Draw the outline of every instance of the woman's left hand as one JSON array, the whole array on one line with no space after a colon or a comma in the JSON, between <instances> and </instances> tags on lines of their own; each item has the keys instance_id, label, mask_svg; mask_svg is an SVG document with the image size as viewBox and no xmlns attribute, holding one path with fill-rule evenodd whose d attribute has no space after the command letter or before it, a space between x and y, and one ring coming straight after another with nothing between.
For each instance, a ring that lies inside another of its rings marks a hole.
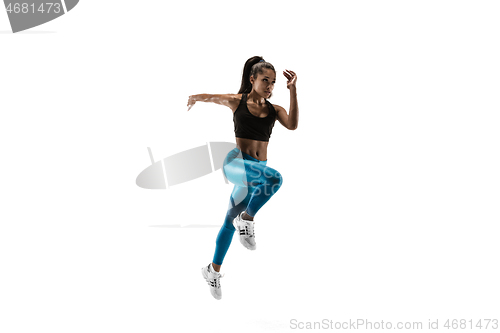
<instances>
[{"instance_id":1,"label":"woman's left hand","mask_svg":"<svg viewBox=\"0 0 500 333\"><path fill-rule=\"evenodd\" d=\"M296 87L297 74L290 70L286 70L282 72L287 79L287 88L289 89L293 87L293 88L297 88Z\"/></svg>"}]
</instances>

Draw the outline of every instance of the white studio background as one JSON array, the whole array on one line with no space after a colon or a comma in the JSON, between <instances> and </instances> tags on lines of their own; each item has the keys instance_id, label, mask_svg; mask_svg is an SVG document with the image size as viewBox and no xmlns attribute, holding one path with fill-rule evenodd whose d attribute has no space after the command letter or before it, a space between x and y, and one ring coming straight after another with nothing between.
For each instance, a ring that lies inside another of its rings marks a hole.
<instances>
[{"instance_id":1,"label":"white studio background","mask_svg":"<svg viewBox=\"0 0 500 333\"><path fill-rule=\"evenodd\" d=\"M328 320L421 321L425 330L428 320L495 318L498 314L499 192L499 114L500 4L494 1L324 1L290 2L272 1L236 2L224 1L146 2L85 0L65 16L24 32L12 35L6 14L0 14L0 112L1 166L0 299L2 332L197 332L266 332L293 331L291 320L306 322ZM213 300L199 270L211 261L219 226L223 221L232 186L224 183L220 170L208 176L164 190L145 190L135 185L136 176L151 163L147 147L151 147L155 160L213 141L234 141L232 114L227 107L198 103L187 113L187 96L200 93L237 93L245 60L259 54L276 67L278 77L272 102L289 109L289 97L282 71L289 68L298 74L299 128L288 132L277 121L269 144L268 165L282 172L285 184L256 216L257 252L246 251L235 237L222 267L223 300ZM190 224L206 226L187 229Z\"/></svg>"}]
</instances>

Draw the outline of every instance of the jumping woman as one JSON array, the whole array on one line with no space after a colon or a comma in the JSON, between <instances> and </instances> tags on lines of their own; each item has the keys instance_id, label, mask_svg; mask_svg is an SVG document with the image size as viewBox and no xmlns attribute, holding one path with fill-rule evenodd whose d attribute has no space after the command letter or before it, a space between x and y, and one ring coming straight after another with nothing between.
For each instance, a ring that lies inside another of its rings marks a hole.
<instances>
[{"instance_id":1,"label":"jumping woman","mask_svg":"<svg viewBox=\"0 0 500 333\"><path fill-rule=\"evenodd\" d=\"M211 102L229 107L233 113L234 129L237 147L228 153L223 164L223 174L234 185L224 223L219 231L216 241L215 253L211 264L202 268L202 274L209 285L212 296L219 300L222 296L220 282L220 268L232 240L235 229L240 237L240 241L248 250L256 250L254 227L254 218L259 210L274 194L281 186L283 180L279 172L267 166L267 149L272 130L276 119L286 128L294 131L298 125L298 108L296 88L297 75L292 71L286 69L283 73L287 80L287 87L290 91L290 114L281 106L271 104L267 99L271 97L276 79L276 72L273 66L262 58L256 56L247 60L244 66L241 86L238 94L220 94L216 95L202 94L190 96L188 102L188 112L196 102Z\"/></svg>"}]
</instances>

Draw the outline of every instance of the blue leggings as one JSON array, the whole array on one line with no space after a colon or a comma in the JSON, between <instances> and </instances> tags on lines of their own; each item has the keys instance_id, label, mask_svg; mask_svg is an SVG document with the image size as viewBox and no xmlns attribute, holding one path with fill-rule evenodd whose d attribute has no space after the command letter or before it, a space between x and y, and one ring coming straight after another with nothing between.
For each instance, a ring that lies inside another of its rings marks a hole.
<instances>
[{"instance_id":1,"label":"blue leggings","mask_svg":"<svg viewBox=\"0 0 500 333\"><path fill-rule=\"evenodd\" d=\"M231 183L235 184L229 202L229 204L224 223L219 232L216 241L216 246L213 261L214 264L221 265L231 243L235 229L232 223L233 219L240 213L245 210L248 215L255 216L258 211L273 195L281 186L283 180L281 174L276 170L266 166L267 161L260 161L243 152L238 147L229 152L224 161L223 166L223 171L225 176Z\"/></svg>"}]
</instances>

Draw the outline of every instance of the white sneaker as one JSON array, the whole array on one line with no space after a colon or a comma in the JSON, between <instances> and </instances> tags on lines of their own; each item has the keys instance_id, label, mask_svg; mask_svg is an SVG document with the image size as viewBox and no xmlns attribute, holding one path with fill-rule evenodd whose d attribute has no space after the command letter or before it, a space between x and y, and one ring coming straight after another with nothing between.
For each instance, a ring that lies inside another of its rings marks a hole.
<instances>
[{"instance_id":1,"label":"white sneaker","mask_svg":"<svg viewBox=\"0 0 500 333\"><path fill-rule=\"evenodd\" d=\"M233 219L233 225L238 232L240 237L240 241L243 245L245 247L250 250L255 250L256 246L254 228L254 221L244 220L240 217L245 212L241 212L237 217Z\"/></svg>"},{"instance_id":2,"label":"white sneaker","mask_svg":"<svg viewBox=\"0 0 500 333\"><path fill-rule=\"evenodd\" d=\"M210 287L210 291L212 295L215 299L220 300L222 296L220 282L220 278L221 278L225 275L222 275L218 272L214 271L210 263L208 266L204 266L201 270L203 276Z\"/></svg>"}]
</instances>

